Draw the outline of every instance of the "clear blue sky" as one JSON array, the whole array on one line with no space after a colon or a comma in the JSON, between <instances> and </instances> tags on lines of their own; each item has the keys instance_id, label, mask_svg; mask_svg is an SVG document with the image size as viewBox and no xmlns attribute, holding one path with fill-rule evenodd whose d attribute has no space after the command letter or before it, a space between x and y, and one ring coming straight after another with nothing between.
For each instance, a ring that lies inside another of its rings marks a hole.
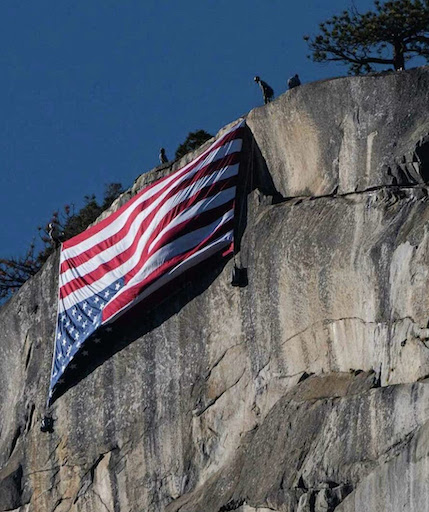
<instances>
[{"instance_id":1,"label":"clear blue sky","mask_svg":"<svg viewBox=\"0 0 429 512\"><path fill-rule=\"evenodd\" d=\"M158 165L158 149L164 145L170 158L189 132L201 128L215 134L219 128L262 103L261 93L252 78L257 73L274 88L276 95L285 91L287 78L297 72L304 83L347 73L344 67L315 64L305 58L308 52L302 35L315 33L319 22L350 6L350 1L340 0L303 0L296 2L281 0L182 0L178 2L157 0L37 0L2 0L0 6L0 155L0 258L23 254L41 224L46 224L54 210L71 203L81 208L84 195L94 193L101 198L106 183L121 182L128 188L138 175ZM354 0L359 10L367 10L373 3L368 0Z\"/></svg>"}]
</instances>

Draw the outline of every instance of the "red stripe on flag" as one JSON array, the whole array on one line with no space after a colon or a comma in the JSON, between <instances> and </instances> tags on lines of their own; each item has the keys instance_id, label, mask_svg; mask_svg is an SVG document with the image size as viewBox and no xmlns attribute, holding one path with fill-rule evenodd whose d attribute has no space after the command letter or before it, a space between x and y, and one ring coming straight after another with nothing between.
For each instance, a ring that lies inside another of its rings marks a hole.
<instances>
[{"instance_id":1,"label":"red stripe on flag","mask_svg":"<svg viewBox=\"0 0 429 512\"><path fill-rule=\"evenodd\" d=\"M199 242L195 247L169 260L160 266L140 282L121 293L108 304L104 309L102 315L102 322L105 322L132 302L140 294L158 278L172 269L177 265L183 262L197 252L203 247L225 234L233 228L233 218L220 226L207 237Z\"/></svg>"},{"instance_id":2,"label":"red stripe on flag","mask_svg":"<svg viewBox=\"0 0 429 512\"><path fill-rule=\"evenodd\" d=\"M163 246L190 232L208 225L214 222L217 218L221 218L224 213L234 208L235 199L232 199L214 209L204 211L194 217L188 219L169 230L164 234L148 252L148 255L152 255L156 252Z\"/></svg>"},{"instance_id":3,"label":"red stripe on flag","mask_svg":"<svg viewBox=\"0 0 429 512\"><path fill-rule=\"evenodd\" d=\"M71 293L78 290L99 280L107 273L118 267L128 260L134 255L141 237L147 229L157 212L156 209L140 226L130 247L121 253L117 254L110 260L101 264L89 273L78 277L68 282L60 288L60 298L64 299ZM157 224L153 232L147 241L143 249L138 263L131 271L126 274L127 281L133 277L140 269L144 264L147 258L148 248L152 242L174 217L195 203L201 200L215 195L235 185L238 177L236 175L226 180L219 181L209 186L199 190L191 197L180 203L163 217Z\"/></svg>"}]
</instances>

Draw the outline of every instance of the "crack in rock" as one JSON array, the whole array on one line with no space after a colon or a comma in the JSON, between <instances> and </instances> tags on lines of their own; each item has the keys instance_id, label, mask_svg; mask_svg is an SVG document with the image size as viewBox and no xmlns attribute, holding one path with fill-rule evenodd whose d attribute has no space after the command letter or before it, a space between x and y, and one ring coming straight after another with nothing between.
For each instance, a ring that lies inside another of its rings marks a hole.
<instances>
[{"instance_id":1,"label":"crack in rock","mask_svg":"<svg viewBox=\"0 0 429 512\"><path fill-rule=\"evenodd\" d=\"M207 411L207 409L211 407L228 391L238 384L245 373L247 368L244 368L241 374L236 381L224 390L216 397L212 399L211 399L204 405L200 408L194 409L192 412L193 416L198 417L200 416Z\"/></svg>"}]
</instances>

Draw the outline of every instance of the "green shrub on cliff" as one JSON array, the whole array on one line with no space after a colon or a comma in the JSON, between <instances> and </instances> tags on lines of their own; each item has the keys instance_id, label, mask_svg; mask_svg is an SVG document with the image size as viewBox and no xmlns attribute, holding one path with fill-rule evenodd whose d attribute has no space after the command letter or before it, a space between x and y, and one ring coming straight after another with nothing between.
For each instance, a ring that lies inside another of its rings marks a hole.
<instances>
[{"instance_id":1,"label":"green shrub on cliff","mask_svg":"<svg viewBox=\"0 0 429 512\"><path fill-rule=\"evenodd\" d=\"M187 137L183 143L179 145L175 153L175 159L178 159L185 155L189 152L196 149L202 145L206 141L213 137L213 136L204 130L197 130L189 133Z\"/></svg>"}]
</instances>

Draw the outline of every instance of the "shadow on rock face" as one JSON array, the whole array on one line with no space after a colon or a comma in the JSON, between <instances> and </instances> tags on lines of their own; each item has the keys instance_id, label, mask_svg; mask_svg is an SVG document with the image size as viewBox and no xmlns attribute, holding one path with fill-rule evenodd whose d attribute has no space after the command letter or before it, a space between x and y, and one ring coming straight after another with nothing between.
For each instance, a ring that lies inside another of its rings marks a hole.
<instances>
[{"instance_id":1,"label":"shadow on rock face","mask_svg":"<svg viewBox=\"0 0 429 512\"><path fill-rule=\"evenodd\" d=\"M15 510L29 502L29 497L23 488L22 484L23 470L20 464L14 471L0 481L0 504L1 510Z\"/></svg>"},{"instance_id":2,"label":"shadow on rock face","mask_svg":"<svg viewBox=\"0 0 429 512\"><path fill-rule=\"evenodd\" d=\"M420 175L424 183L429 183L429 136L428 135L421 145L417 146L415 152L417 159L419 167Z\"/></svg>"},{"instance_id":3,"label":"shadow on rock face","mask_svg":"<svg viewBox=\"0 0 429 512\"><path fill-rule=\"evenodd\" d=\"M392 178L392 185L412 185L429 183L429 135L424 136L414 145L414 149L403 155L398 159L396 161L395 165L390 166L386 169L387 175Z\"/></svg>"},{"instance_id":4,"label":"shadow on rock face","mask_svg":"<svg viewBox=\"0 0 429 512\"><path fill-rule=\"evenodd\" d=\"M166 285L150 297L150 301L142 301L128 311L111 324L97 330L91 337L87 339L81 351L76 354L72 364L67 369L63 377L63 382L57 385L52 399L52 403L69 389L77 384L112 356L157 327L176 314L189 302L206 290L219 275L222 271L226 263L218 256L212 258Z\"/></svg>"}]
</instances>

